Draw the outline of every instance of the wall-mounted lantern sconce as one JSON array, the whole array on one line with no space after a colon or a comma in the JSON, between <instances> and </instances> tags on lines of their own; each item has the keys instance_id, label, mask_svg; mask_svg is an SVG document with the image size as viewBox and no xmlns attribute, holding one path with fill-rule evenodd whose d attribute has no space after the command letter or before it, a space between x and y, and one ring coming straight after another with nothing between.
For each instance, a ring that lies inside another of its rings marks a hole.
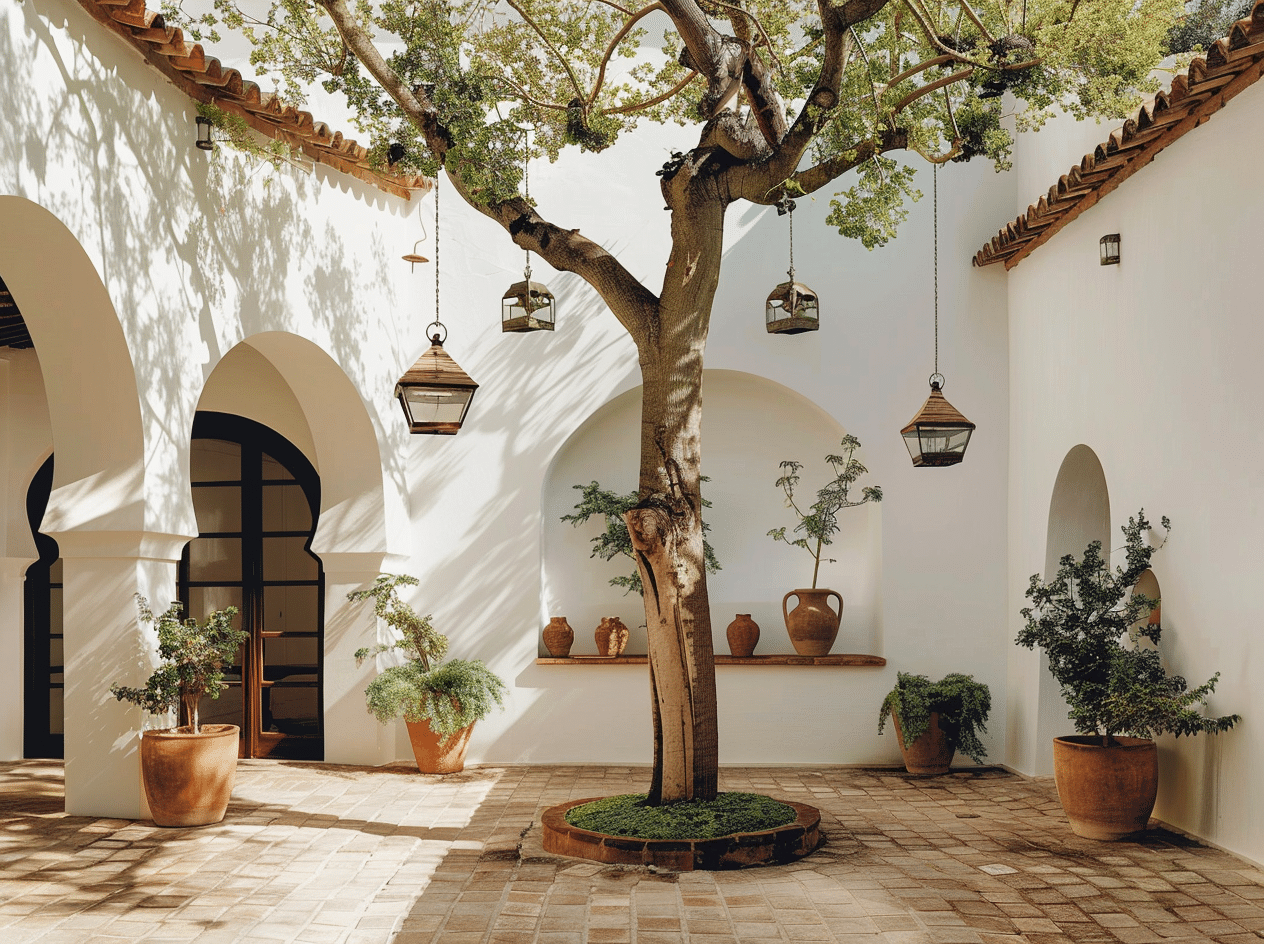
<instances>
[{"instance_id":1,"label":"wall-mounted lantern sconce","mask_svg":"<svg viewBox=\"0 0 1264 944\"><path fill-rule=\"evenodd\" d=\"M215 145L212 136L212 125L210 119L200 115L195 118L197 131L196 148L206 151L210 151L214 149Z\"/></svg>"},{"instance_id":2,"label":"wall-mounted lantern sconce","mask_svg":"<svg viewBox=\"0 0 1264 944\"><path fill-rule=\"evenodd\" d=\"M1103 235L1099 241L1100 259L1100 265L1120 265L1120 254L1121 238L1119 233Z\"/></svg>"}]
</instances>

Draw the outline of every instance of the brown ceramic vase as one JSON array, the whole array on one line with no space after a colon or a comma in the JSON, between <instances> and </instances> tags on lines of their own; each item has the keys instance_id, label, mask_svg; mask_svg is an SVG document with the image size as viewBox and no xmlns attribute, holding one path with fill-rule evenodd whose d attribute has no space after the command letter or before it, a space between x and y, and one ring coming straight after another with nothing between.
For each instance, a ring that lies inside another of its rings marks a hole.
<instances>
[{"instance_id":1,"label":"brown ceramic vase","mask_svg":"<svg viewBox=\"0 0 1264 944\"><path fill-rule=\"evenodd\" d=\"M910 774L923 775L941 775L949 772L955 752L955 747L939 727L939 712L931 712L927 730L912 742L912 746L906 746L899 718L897 712L892 712L892 719L906 769Z\"/></svg>"},{"instance_id":2,"label":"brown ceramic vase","mask_svg":"<svg viewBox=\"0 0 1264 944\"><path fill-rule=\"evenodd\" d=\"M1119 736L1115 745L1103 746L1101 736L1076 736L1055 737L1053 744L1055 782L1061 803L1074 833L1085 838L1099 840L1114 840L1145 829L1156 801L1158 784L1158 757L1154 740Z\"/></svg>"},{"instance_id":3,"label":"brown ceramic vase","mask_svg":"<svg viewBox=\"0 0 1264 944\"><path fill-rule=\"evenodd\" d=\"M551 617L550 621L543 631L543 639L546 649L553 658L568 658L574 639L574 634L565 617L556 617Z\"/></svg>"},{"instance_id":4,"label":"brown ceramic vase","mask_svg":"<svg viewBox=\"0 0 1264 944\"><path fill-rule=\"evenodd\" d=\"M240 730L238 726L225 724L205 724L196 735L188 728L143 731L140 751L143 786L153 820L159 827L187 827L214 824L223 820L232 793L238 756Z\"/></svg>"},{"instance_id":5,"label":"brown ceramic vase","mask_svg":"<svg viewBox=\"0 0 1264 944\"><path fill-rule=\"evenodd\" d=\"M828 654L838 634L843 604L841 596L835 591L827 589L797 589L789 592L783 599L783 612L789 637L796 653L806 656L823 656ZM788 599L796 595L799 601L795 608L787 612ZM827 598L832 594L838 601L837 613L832 609Z\"/></svg>"},{"instance_id":6,"label":"brown ceramic vase","mask_svg":"<svg viewBox=\"0 0 1264 944\"><path fill-rule=\"evenodd\" d=\"M630 633L619 617L603 617L594 634L598 654L602 656L617 657L623 652L627 645Z\"/></svg>"},{"instance_id":7,"label":"brown ceramic vase","mask_svg":"<svg viewBox=\"0 0 1264 944\"><path fill-rule=\"evenodd\" d=\"M417 723L405 721L419 772L427 774L445 774L461 772L464 768L466 752L473 728L474 723L460 729L446 740L431 730L429 723L425 721Z\"/></svg>"},{"instance_id":8,"label":"brown ceramic vase","mask_svg":"<svg viewBox=\"0 0 1264 944\"><path fill-rule=\"evenodd\" d=\"M735 657L747 658L752 655L760 637L760 630L758 624L751 618L751 614L736 614L734 619L727 628L726 635L731 654Z\"/></svg>"}]
</instances>

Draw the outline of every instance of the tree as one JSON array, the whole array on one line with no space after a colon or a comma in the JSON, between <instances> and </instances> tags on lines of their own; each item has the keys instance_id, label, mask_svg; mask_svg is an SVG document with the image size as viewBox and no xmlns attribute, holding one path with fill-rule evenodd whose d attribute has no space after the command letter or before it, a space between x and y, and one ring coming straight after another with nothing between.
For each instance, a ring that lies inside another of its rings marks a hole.
<instances>
[{"instance_id":1,"label":"tree","mask_svg":"<svg viewBox=\"0 0 1264 944\"><path fill-rule=\"evenodd\" d=\"M187 27L192 34L224 22L252 39L254 65L281 73L284 94L297 99L310 81L344 92L382 159L447 179L461 197L500 225L515 243L591 284L636 344L643 380L638 500L625 517L644 586L655 747L650 803L715 796L718 746L712 640L704 562L699 469L703 353L720 272L724 214L735 201L772 205L821 190L854 169L857 179L832 200L829 223L872 248L892 238L912 189L913 171L885 155L908 149L938 163L984 155L1004 168L1012 139L1000 119L1014 101L1021 127L1038 126L1059 104L1075 115L1121 116L1156 85L1149 77L1182 4L1179 0L997 0L976 6L968 0L370 0L274 0L266 16L249 17L231 0L213 0L216 10ZM599 152L642 120L678 122L692 141L657 171L671 222L671 246L663 283L656 290L640 282L601 244L551 220L520 194L525 125L534 128L530 152L554 158L566 145ZM638 47L653 22L666 26L664 56ZM611 62L627 56L632 66L616 78Z\"/></svg>"}]
</instances>

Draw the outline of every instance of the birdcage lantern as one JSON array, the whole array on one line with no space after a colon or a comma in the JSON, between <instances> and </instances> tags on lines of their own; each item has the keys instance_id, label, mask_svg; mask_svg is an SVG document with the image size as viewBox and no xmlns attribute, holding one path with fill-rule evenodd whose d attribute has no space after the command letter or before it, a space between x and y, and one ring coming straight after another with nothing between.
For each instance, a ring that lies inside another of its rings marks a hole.
<instances>
[{"instance_id":1,"label":"birdcage lantern","mask_svg":"<svg viewBox=\"0 0 1264 944\"><path fill-rule=\"evenodd\" d=\"M766 299L766 332L774 334L796 334L819 329L819 297L815 291L796 280L793 245L793 214L795 202L784 195L776 204L778 215L789 215L789 259L788 280L776 286Z\"/></svg>"},{"instance_id":2,"label":"birdcage lantern","mask_svg":"<svg viewBox=\"0 0 1264 944\"><path fill-rule=\"evenodd\" d=\"M531 280L531 269L529 265L524 270L524 279L511 285L504 295L502 301L502 332L554 331L556 319L556 299L546 284Z\"/></svg>"}]
</instances>

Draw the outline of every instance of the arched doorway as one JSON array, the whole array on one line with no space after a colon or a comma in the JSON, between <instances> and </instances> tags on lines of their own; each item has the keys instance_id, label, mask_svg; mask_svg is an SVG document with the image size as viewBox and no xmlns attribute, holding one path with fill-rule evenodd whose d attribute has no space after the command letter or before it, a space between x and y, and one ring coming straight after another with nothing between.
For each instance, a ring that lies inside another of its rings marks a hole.
<instances>
[{"instance_id":1,"label":"arched doorway","mask_svg":"<svg viewBox=\"0 0 1264 944\"><path fill-rule=\"evenodd\" d=\"M51 455L35 474L28 488L26 505L28 522L40 557L27 568L24 584L24 686L23 755L28 758L59 758L64 756L64 649L62 607L62 564L57 541L40 531L52 488L54 461Z\"/></svg>"},{"instance_id":2,"label":"arched doorway","mask_svg":"<svg viewBox=\"0 0 1264 944\"><path fill-rule=\"evenodd\" d=\"M210 611L232 605L239 609L239 625L251 635L228 674L228 687L217 700L205 700L200 711L204 723L238 723L242 728L241 756L318 760L324 757L323 688L324 573L320 559L309 550L320 510L320 485L316 471L299 449L267 426L232 414L199 412L194 421L190 463L192 491L199 536L187 545L179 569L180 596L188 614L202 619Z\"/></svg>"}]
</instances>

